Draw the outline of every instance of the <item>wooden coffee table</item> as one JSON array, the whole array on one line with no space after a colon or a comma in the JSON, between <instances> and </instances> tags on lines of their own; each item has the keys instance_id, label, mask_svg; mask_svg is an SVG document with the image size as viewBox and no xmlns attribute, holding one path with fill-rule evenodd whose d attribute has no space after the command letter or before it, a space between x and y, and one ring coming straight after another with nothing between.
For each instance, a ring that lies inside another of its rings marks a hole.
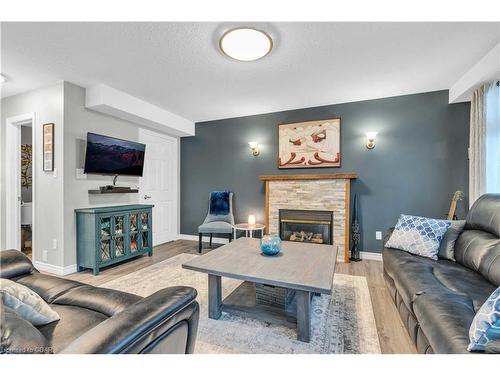
<instances>
[{"instance_id":1,"label":"wooden coffee table","mask_svg":"<svg viewBox=\"0 0 500 375\"><path fill-rule=\"evenodd\" d=\"M314 293L331 294L334 273L337 256L337 246L283 241L281 254L272 257L261 254L259 239L247 238L241 238L183 264L183 268L208 274L209 307L208 312L209 318L216 319L220 317L222 310L227 310L225 305L226 300L222 301L221 277L225 277L295 290L296 296L296 322L299 340L309 342L310 338L311 298ZM234 308L227 311L234 312Z\"/></svg>"}]
</instances>

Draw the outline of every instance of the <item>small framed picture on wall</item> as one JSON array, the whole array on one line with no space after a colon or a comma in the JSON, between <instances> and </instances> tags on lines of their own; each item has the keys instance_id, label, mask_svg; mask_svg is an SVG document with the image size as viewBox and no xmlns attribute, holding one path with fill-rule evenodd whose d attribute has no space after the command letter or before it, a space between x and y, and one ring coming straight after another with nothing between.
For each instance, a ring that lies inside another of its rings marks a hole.
<instances>
[{"instance_id":1,"label":"small framed picture on wall","mask_svg":"<svg viewBox=\"0 0 500 375\"><path fill-rule=\"evenodd\" d=\"M43 124L43 171L54 171L54 123Z\"/></svg>"}]
</instances>

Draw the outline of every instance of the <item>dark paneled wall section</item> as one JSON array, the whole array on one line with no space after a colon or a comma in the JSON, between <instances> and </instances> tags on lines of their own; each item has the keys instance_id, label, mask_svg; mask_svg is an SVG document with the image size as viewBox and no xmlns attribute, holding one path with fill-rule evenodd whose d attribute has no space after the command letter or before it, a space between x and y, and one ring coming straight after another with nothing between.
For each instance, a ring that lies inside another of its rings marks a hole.
<instances>
[{"instance_id":1,"label":"dark paneled wall section","mask_svg":"<svg viewBox=\"0 0 500 375\"><path fill-rule=\"evenodd\" d=\"M265 200L264 183L258 180L258 175L275 174L357 172L360 177L352 182L352 193L358 195L360 210L362 234L361 249L365 251L380 251L383 243L375 238L375 231L384 231L395 224L400 213L445 218L454 190L463 190L467 195L468 177L467 149L468 145L469 103L448 104L448 90L334 105L286 111L267 114L197 123L195 137L181 138L181 234L196 234L198 225L202 222L207 212L208 194L211 190L228 189L234 192L236 221L246 221L249 214L255 214L259 222L264 222ZM331 168L281 170L277 169L277 124L330 118L342 117L341 134L342 168ZM365 148L367 131L379 131L374 150ZM252 156L248 145L248 141L258 141L261 146L260 156ZM466 200L459 203L458 217L464 217L468 205Z\"/></svg>"}]
</instances>

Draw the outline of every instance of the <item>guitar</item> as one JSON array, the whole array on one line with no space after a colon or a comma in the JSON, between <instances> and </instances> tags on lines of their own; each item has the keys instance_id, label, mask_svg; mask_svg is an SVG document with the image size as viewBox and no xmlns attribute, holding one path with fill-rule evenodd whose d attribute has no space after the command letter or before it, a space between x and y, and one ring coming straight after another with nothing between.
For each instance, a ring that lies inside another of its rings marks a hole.
<instances>
[{"instance_id":1,"label":"guitar","mask_svg":"<svg viewBox=\"0 0 500 375\"><path fill-rule=\"evenodd\" d=\"M464 195L465 194L461 191L456 191L454 194L452 199L447 217L448 220L455 220L458 218L455 214L457 206L457 202L463 199Z\"/></svg>"}]
</instances>

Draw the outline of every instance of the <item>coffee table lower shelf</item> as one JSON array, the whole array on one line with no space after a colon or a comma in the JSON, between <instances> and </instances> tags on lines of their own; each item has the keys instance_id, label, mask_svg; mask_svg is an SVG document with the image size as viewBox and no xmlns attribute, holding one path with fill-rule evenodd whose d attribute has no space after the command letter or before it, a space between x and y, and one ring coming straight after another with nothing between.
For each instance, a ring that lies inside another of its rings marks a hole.
<instances>
[{"instance_id":1,"label":"coffee table lower shelf","mask_svg":"<svg viewBox=\"0 0 500 375\"><path fill-rule=\"evenodd\" d=\"M286 309L268 305L257 302L255 284L246 280L228 296L222 301L221 277L216 275L208 274L209 309L209 318L214 319L219 319L223 311L233 314L281 325L297 329L297 337L299 341L310 342L310 335L311 301L313 293L299 290L295 290L295 297Z\"/></svg>"}]
</instances>

